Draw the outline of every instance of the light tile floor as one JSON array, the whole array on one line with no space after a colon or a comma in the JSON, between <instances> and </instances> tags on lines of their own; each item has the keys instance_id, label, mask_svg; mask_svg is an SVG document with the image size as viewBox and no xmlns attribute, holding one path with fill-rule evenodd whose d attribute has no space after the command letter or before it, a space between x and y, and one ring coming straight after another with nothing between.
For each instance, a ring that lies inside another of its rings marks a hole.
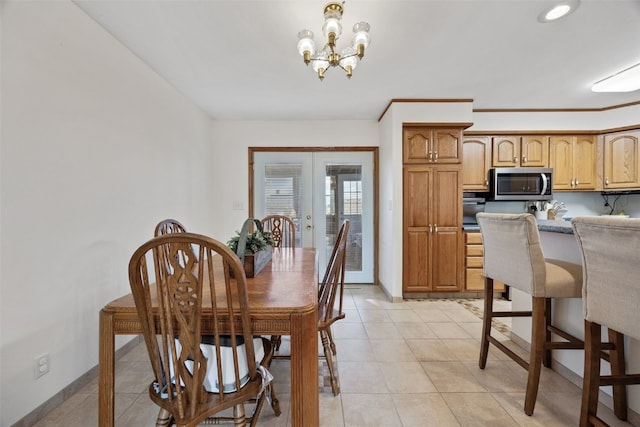
<instances>
[{"instance_id":1,"label":"light tile floor","mask_svg":"<svg viewBox=\"0 0 640 427\"><path fill-rule=\"evenodd\" d=\"M329 427L346 426L441 426L578 426L581 389L551 370L544 369L534 415L528 418L522 410L527 372L498 351L491 351L486 369L481 371L477 365L481 324L478 315L482 301L426 300L391 303L376 286L349 286L344 299L346 318L335 325L334 336L338 351L337 361L341 386L341 395L334 397L328 384L321 384L320 399L321 425ZM140 344L116 363L116 425L122 427L153 426L158 410L149 400L146 390L151 378L144 344ZM95 379L35 425L39 427L51 426L84 427L97 425L98 383ZM273 362L272 369L283 414L277 418L266 404L258 424L262 426L289 426L289 361L280 359ZM610 410L600 404L599 412L613 427L632 425L617 420ZM509 324L498 324L495 335L508 330ZM288 342L285 336L282 351L286 351ZM510 305L507 301L497 300L496 304ZM502 335L503 341L510 341L506 335Z\"/></svg>"}]
</instances>

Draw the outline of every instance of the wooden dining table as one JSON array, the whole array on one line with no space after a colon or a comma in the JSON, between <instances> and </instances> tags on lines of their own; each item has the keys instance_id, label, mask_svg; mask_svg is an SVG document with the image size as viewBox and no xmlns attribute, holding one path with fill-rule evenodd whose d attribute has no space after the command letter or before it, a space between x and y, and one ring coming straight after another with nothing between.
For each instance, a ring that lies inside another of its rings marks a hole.
<instances>
[{"instance_id":1,"label":"wooden dining table","mask_svg":"<svg viewBox=\"0 0 640 427\"><path fill-rule=\"evenodd\" d=\"M253 331L257 335L290 335L291 342L291 426L312 427L319 425L318 336L317 328L318 292L317 250L310 248L274 248L271 260L257 276L247 279L249 302ZM140 335L142 331L132 294L127 294L109 303L100 311L99 324L99 427L110 427L114 426L115 362L115 335Z\"/></svg>"}]
</instances>

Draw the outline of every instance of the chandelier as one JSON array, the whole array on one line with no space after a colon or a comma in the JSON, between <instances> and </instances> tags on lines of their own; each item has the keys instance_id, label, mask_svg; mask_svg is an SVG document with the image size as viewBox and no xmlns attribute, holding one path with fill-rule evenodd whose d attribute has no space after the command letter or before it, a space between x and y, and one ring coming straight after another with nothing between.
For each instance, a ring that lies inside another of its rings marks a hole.
<instances>
[{"instance_id":1,"label":"chandelier","mask_svg":"<svg viewBox=\"0 0 640 427\"><path fill-rule=\"evenodd\" d=\"M324 8L324 18L323 33L327 41L322 50L317 50L313 37L313 31L305 29L298 33L298 51L308 66L310 64L322 82L325 72L329 66L334 67L338 66L346 72L346 76L350 78L359 61L363 58L365 49L370 44L369 24L365 22L356 23L353 28L354 35L351 46L344 48L340 54L336 50L336 42L342 34L342 26L340 22L343 12L343 2L328 2Z\"/></svg>"}]
</instances>

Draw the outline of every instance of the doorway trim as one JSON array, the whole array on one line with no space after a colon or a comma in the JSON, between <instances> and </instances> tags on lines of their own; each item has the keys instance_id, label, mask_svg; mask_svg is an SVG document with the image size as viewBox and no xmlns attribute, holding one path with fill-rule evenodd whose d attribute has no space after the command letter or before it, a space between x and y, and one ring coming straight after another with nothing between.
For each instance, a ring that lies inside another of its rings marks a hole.
<instances>
[{"instance_id":1,"label":"doorway trim","mask_svg":"<svg viewBox=\"0 0 640 427\"><path fill-rule=\"evenodd\" d=\"M379 168L379 161L378 156L379 148L374 146L358 146L354 147L343 146L339 147L248 147L248 207L249 217L253 219L254 213L254 207L253 203L254 197L254 154L257 152L338 152L342 151L347 152L357 152L361 151L372 152L373 158L373 180L374 184L373 195L373 227L374 231L373 242L374 246L373 251L373 285L379 285L378 278L378 250L379 238L378 227L379 217L378 213L379 207L379 176L378 172Z\"/></svg>"}]
</instances>

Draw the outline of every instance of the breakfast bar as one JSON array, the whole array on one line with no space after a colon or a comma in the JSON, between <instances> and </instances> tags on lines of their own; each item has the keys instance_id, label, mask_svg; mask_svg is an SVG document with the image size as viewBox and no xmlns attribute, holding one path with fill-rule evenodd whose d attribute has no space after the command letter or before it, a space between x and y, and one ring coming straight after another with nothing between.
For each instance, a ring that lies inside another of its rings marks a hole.
<instances>
[{"instance_id":1,"label":"breakfast bar","mask_svg":"<svg viewBox=\"0 0 640 427\"><path fill-rule=\"evenodd\" d=\"M582 260L578 244L573 233L573 229L569 221L538 220L538 228L545 257L581 264ZM584 323L581 299L563 299L554 300L553 311L554 324L571 334L580 338L584 338ZM553 355L553 369L581 387L584 365L584 352L580 350L554 350ZM523 346L528 348L530 341L531 324L530 319L521 317L512 319L512 339ZM625 349L628 372L640 372L640 341L625 337ZM512 288L512 310L531 310L531 297L517 290ZM636 387L627 387L629 408L636 413L640 413L640 389ZM611 397L611 387L601 388L607 395ZM603 363L603 373L609 373L609 364ZM604 401L609 407L610 403L608 396Z\"/></svg>"}]
</instances>

